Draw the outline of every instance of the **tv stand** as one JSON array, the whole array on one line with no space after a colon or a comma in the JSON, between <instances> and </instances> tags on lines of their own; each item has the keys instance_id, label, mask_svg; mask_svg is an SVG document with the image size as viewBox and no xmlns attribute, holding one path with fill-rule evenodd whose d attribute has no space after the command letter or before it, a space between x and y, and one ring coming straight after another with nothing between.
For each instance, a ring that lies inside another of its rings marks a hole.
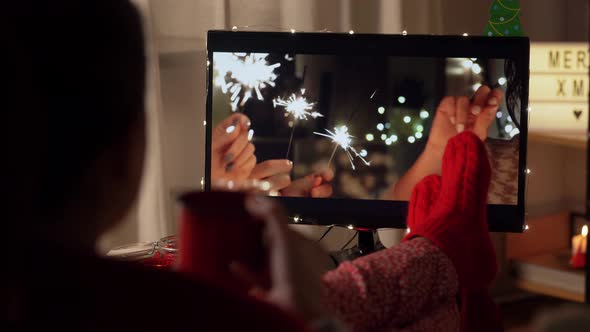
<instances>
[{"instance_id":1,"label":"tv stand","mask_svg":"<svg viewBox=\"0 0 590 332\"><path fill-rule=\"evenodd\" d=\"M360 231L359 229L358 238L358 248L363 256L371 253L375 251L374 231L372 230L364 230Z\"/></svg>"}]
</instances>

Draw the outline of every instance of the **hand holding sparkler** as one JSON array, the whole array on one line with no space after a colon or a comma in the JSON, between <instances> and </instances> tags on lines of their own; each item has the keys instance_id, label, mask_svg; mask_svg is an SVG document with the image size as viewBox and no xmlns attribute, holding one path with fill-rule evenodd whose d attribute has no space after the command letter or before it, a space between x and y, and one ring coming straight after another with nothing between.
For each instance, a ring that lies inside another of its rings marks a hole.
<instances>
[{"instance_id":1,"label":"hand holding sparkler","mask_svg":"<svg viewBox=\"0 0 590 332\"><path fill-rule=\"evenodd\" d=\"M255 166L249 175L249 179L264 181L268 182L270 185L269 192L273 193L277 193L281 190L291 185L291 180L290 173L293 167L293 162L283 159L281 160L268 160L260 163Z\"/></svg>"},{"instance_id":2,"label":"hand holding sparkler","mask_svg":"<svg viewBox=\"0 0 590 332\"><path fill-rule=\"evenodd\" d=\"M334 172L329 168L323 169L323 171L311 174L299 179L293 181L291 185L280 192L282 196L295 197L302 197L325 198L329 197L333 194L333 189L330 183L334 177Z\"/></svg>"},{"instance_id":3,"label":"hand holding sparkler","mask_svg":"<svg viewBox=\"0 0 590 332\"><path fill-rule=\"evenodd\" d=\"M250 141L254 132L250 127L250 122L249 118L242 114L234 114L224 120L213 129L211 147L211 177L212 183L219 180L234 181L245 180L250 174L256 164L256 158L254 155L255 147Z\"/></svg>"}]
</instances>

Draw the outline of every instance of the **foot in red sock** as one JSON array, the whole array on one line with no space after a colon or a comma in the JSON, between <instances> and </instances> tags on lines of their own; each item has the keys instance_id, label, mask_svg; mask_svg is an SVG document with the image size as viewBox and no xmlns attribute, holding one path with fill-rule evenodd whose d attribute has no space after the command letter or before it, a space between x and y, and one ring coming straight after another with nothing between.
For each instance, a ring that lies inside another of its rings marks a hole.
<instances>
[{"instance_id":1,"label":"foot in red sock","mask_svg":"<svg viewBox=\"0 0 590 332\"><path fill-rule=\"evenodd\" d=\"M495 253L488 230L486 205L491 171L484 144L472 133L464 132L451 139L448 143L443 158L442 177L430 176L422 180L415 188L409 206L408 222L411 232L405 239L420 236L429 239L449 257L455 267L461 288L461 301L462 331L503 331L499 313L487 289L497 273L497 265ZM440 193L435 192L440 187Z\"/></svg>"},{"instance_id":2,"label":"foot in red sock","mask_svg":"<svg viewBox=\"0 0 590 332\"><path fill-rule=\"evenodd\" d=\"M497 267L495 252L488 232L486 212L487 193L490 181L490 168L485 147L479 138L470 132L465 132L454 137L448 142L443 159L441 183L439 199L434 203L429 214L424 222L411 227L410 236L422 236L430 240L449 256L455 266L461 286L471 289L479 289L488 287L496 275Z\"/></svg>"},{"instance_id":3,"label":"foot in red sock","mask_svg":"<svg viewBox=\"0 0 590 332\"><path fill-rule=\"evenodd\" d=\"M421 180L413 189L411 198L409 203L407 221L407 225L410 231L418 227L426 221L426 219L430 214L432 208L439 197L441 184L441 178L437 175L430 175Z\"/></svg>"}]
</instances>

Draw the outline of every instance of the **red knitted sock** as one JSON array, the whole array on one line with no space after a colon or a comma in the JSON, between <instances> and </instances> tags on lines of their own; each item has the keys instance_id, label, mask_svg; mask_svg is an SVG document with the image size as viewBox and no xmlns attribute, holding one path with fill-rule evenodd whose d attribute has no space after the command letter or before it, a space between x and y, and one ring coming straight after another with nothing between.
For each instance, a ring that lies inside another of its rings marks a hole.
<instances>
[{"instance_id":1,"label":"red knitted sock","mask_svg":"<svg viewBox=\"0 0 590 332\"><path fill-rule=\"evenodd\" d=\"M408 208L407 225L411 232L414 228L419 229L420 225L426 221L426 219L430 214L432 208L439 197L441 185L441 178L437 175L430 175L421 180L413 189Z\"/></svg>"},{"instance_id":2,"label":"red knitted sock","mask_svg":"<svg viewBox=\"0 0 590 332\"><path fill-rule=\"evenodd\" d=\"M411 230L410 237L422 236L430 240L448 255L455 266L460 284L469 289L484 289L488 287L496 275L497 267L495 252L488 231L486 213L486 203L491 171L484 144L473 133L465 132L454 137L448 142L443 159L443 163L440 195L425 222L415 225Z\"/></svg>"},{"instance_id":3,"label":"red knitted sock","mask_svg":"<svg viewBox=\"0 0 590 332\"><path fill-rule=\"evenodd\" d=\"M411 230L406 239L418 236L428 238L449 257L456 269L461 289L461 301L462 331L503 331L499 312L487 290L497 272L497 265L495 251L488 233L486 203L491 171L484 144L473 133L465 132L454 137L448 142L443 159L442 179L436 176L429 176L419 183L414 190L409 206L408 222ZM440 185L440 193L435 192Z\"/></svg>"}]
</instances>

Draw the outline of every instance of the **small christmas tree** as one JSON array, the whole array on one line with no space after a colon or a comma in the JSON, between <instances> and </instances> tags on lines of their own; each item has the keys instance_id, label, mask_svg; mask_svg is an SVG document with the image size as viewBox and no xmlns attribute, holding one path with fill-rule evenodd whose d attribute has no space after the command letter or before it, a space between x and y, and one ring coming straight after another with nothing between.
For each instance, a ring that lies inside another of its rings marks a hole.
<instances>
[{"instance_id":1,"label":"small christmas tree","mask_svg":"<svg viewBox=\"0 0 590 332\"><path fill-rule=\"evenodd\" d=\"M490 9L490 18L485 30L485 36L522 36L523 34L522 28L520 22L520 9L519 0L494 0Z\"/></svg>"}]
</instances>

